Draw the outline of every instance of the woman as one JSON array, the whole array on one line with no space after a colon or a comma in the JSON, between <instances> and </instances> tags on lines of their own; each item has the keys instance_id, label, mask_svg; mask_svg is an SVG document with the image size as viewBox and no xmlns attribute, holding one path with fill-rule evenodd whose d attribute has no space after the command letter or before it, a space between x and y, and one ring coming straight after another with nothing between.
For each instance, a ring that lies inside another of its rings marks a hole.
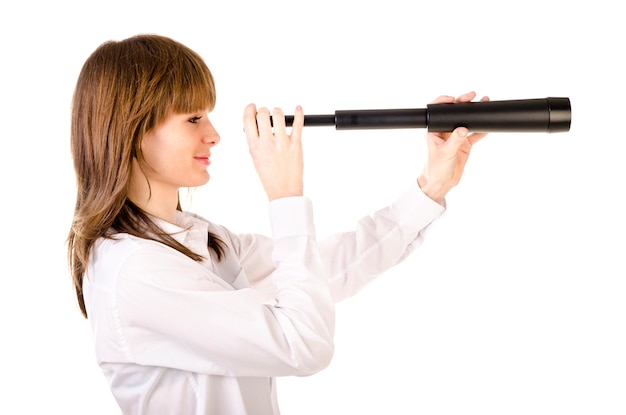
<instances>
[{"instance_id":1,"label":"woman","mask_svg":"<svg viewBox=\"0 0 626 415\"><path fill-rule=\"evenodd\" d=\"M338 234L317 243L310 200L303 195L302 135L303 109L295 108L293 126L288 134L282 110L274 108L272 126L268 109L249 104L244 110L244 127L254 165L269 200L272 237L236 234L195 214L180 211L179 188L200 186L208 182L211 150L221 139L208 117L215 103L214 81L208 68L198 54L172 39L155 35L142 35L103 44L87 59L79 76L73 98L71 140L77 183L77 196L74 218L68 239L69 260L80 311L92 324L96 357L124 414L279 414L274 377L317 373L328 365L333 355L334 303L353 294L385 270L401 261L421 243L424 229L444 211L444 195L459 182L472 145L486 134L470 134L462 127L449 134L428 134L428 158L422 175L395 203L359 221L355 232ZM471 101L476 95L469 92L455 101ZM455 102L453 97L443 96L434 102Z\"/></svg>"}]
</instances>

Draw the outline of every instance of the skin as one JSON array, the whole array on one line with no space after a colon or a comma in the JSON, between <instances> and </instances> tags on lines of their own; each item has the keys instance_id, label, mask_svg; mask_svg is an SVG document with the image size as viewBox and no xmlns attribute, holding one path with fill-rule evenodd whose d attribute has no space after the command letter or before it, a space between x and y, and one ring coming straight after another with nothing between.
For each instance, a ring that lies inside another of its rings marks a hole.
<instances>
[{"instance_id":1,"label":"skin","mask_svg":"<svg viewBox=\"0 0 626 415\"><path fill-rule=\"evenodd\" d=\"M180 187L196 187L206 184L210 179L209 171L211 148L219 143L220 137L210 121L207 111L189 114L171 114L155 128L145 135L141 144L143 159L133 161L129 199L152 215L174 223L175 213L178 202L178 192ZM243 122L250 153L256 170L269 200L303 195L303 166L302 135L304 116L302 108L298 105L294 112L294 119L289 135L285 126L284 113L280 108L273 108L273 127L270 122L270 112L268 108L258 108L250 103L244 110ZM436 202L442 202L449 191L459 183L473 145L487 135L486 133L469 133L466 128L460 127L449 133L427 133L428 156L422 172L417 181L423 192ZM456 98L451 96L440 96L432 103L470 102L476 97L475 92L469 92ZM489 97L483 97L480 101L487 101Z\"/></svg>"},{"instance_id":2,"label":"skin","mask_svg":"<svg viewBox=\"0 0 626 415\"><path fill-rule=\"evenodd\" d=\"M294 114L294 120L292 125L291 134L287 134L283 111L279 108L274 108L273 113L274 126L273 130L270 121L270 111L266 108L257 109L254 104L249 104L244 111L244 127L251 155L257 172L270 201L282 197L299 196L303 195L303 160L301 134L304 122L303 110L300 106L296 107Z\"/></svg>"},{"instance_id":3,"label":"skin","mask_svg":"<svg viewBox=\"0 0 626 415\"><path fill-rule=\"evenodd\" d=\"M210 121L206 111L197 113L185 114L171 114L142 138L141 148L143 155L143 160L134 159L131 174L131 181L128 197L136 204L152 215L175 224L175 213L178 202L178 190L182 187L196 187L206 184L210 177L207 170L210 164L211 148L219 143L220 137Z\"/></svg>"}]
</instances>

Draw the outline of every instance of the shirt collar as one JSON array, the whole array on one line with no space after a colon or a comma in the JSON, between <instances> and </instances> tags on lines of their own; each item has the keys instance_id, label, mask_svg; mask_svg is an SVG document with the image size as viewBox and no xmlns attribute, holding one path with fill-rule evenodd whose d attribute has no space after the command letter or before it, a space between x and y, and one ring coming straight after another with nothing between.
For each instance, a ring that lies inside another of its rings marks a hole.
<instances>
[{"instance_id":1,"label":"shirt collar","mask_svg":"<svg viewBox=\"0 0 626 415\"><path fill-rule=\"evenodd\" d=\"M186 212L176 211L175 215L176 224L164 220L156 217L152 217L153 221L165 232L174 238L178 243L185 244L187 241L189 236L204 238L208 237L208 223Z\"/></svg>"}]
</instances>

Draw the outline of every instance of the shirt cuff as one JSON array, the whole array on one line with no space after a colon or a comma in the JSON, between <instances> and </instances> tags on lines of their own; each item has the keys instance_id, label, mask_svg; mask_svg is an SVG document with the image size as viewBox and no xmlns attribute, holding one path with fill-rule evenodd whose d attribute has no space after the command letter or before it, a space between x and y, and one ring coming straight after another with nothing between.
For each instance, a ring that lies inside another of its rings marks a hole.
<instances>
[{"instance_id":1,"label":"shirt cuff","mask_svg":"<svg viewBox=\"0 0 626 415\"><path fill-rule=\"evenodd\" d=\"M395 201L391 207L392 210L401 223L414 223L414 226L420 228L425 226L443 214L446 209L446 200L438 203L428 197L422 190L416 182L406 189Z\"/></svg>"},{"instance_id":2,"label":"shirt cuff","mask_svg":"<svg viewBox=\"0 0 626 415\"><path fill-rule=\"evenodd\" d=\"M304 196L295 196L276 199L269 203L269 213L273 239L279 239L285 237L305 235L315 237L315 231L313 219L313 209L311 200Z\"/></svg>"}]
</instances>

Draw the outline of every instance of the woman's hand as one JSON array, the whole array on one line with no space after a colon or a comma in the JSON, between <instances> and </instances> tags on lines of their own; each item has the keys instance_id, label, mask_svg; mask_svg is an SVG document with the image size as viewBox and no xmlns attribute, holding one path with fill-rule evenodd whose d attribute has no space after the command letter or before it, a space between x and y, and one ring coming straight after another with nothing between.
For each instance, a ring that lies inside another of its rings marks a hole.
<instances>
[{"instance_id":1,"label":"woman's hand","mask_svg":"<svg viewBox=\"0 0 626 415\"><path fill-rule=\"evenodd\" d=\"M436 202L441 203L449 191L459 183L469 156L472 146L487 135L487 133L471 133L464 127L459 127L450 133L427 133L427 139L428 157L422 173L418 179L418 183L424 193ZM431 103L471 102L475 97L476 92L469 92L456 98L449 96L440 96ZM489 97L483 97L480 101L488 101Z\"/></svg>"},{"instance_id":2,"label":"woman's hand","mask_svg":"<svg viewBox=\"0 0 626 415\"><path fill-rule=\"evenodd\" d=\"M303 156L301 138L304 121L303 109L299 106L295 108L294 119L291 130L291 134L287 134L284 115L283 111L279 108L275 108L272 115L273 127L270 121L270 111L266 108L257 109L254 104L249 104L244 111L244 127L250 152L259 178L270 201L278 198L303 195Z\"/></svg>"}]
</instances>

